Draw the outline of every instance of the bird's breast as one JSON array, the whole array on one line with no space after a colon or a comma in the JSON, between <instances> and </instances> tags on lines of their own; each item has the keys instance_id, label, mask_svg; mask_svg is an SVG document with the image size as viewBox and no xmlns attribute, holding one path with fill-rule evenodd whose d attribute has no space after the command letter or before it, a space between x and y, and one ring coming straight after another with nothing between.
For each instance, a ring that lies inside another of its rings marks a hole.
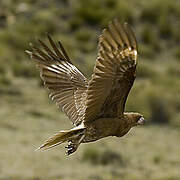
<instances>
[{"instance_id":1,"label":"bird's breast","mask_svg":"<svg viewBox=\"0 0 180 180\"><path fill-rule=\"evenodd\" d=\"M119 119L117 118L100 118L86 124L86 130L85 137L83 141L84 143L89 142L95 141L102 138L110 136L115 136L118 128L119 126Z\"/></svg>"}]
</instances>

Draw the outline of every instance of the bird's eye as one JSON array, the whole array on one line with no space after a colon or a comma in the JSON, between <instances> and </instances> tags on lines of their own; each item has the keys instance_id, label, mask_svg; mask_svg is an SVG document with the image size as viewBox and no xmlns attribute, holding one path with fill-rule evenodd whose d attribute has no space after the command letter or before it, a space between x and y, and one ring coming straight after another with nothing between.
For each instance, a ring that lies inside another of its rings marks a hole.
<instances>
[{"instance_id":1,"label":"bird's eye","mask_svg":"<svg viewBox=\"0 0 180 180\"><path fill-rule=\"evenodd\" d=\"M138 120L138 124L144 124L145 122L145 120L143 116L141 116Z\"/></svg>"},{"instance_id":2,"label":"bird's eye","mask_svg":"<svg viewBox=\"0 0 180 180\"><path fill-rule=\"evenodd\" d=\"M142 116L140 116L138 120L139 120L144 117Z\"/></svg>"}]
</instances>

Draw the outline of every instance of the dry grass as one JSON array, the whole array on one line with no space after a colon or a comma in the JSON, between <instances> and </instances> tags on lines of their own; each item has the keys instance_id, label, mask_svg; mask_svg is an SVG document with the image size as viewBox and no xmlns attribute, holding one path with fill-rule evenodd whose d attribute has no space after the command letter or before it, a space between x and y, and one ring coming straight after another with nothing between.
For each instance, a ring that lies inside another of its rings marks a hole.
<instances>
[{"instance_id":1,"label":"dry grass","mask_svg":"<svg viewBox=\"0 0 180 180\"><path fill-rule=\"evenodd\" d=\"M115 0L90 0L68 1L64 0L60 1L54 0L50 1L38 0L34 1L10 0L0 0L0 7L0 108L0 140L1 144L0 153L0 180L85 180L122 180L180 180L180 145L179 141L180 135L180 98L179 94L180 90L180 55L178 45L180 38L179 28L180 24L179 18L180 12L179 0L154 0L150 1L138 0L119 1ZM40 82L34 66L23 51L28 48L28 42L36 43L35 38L45 39L45 33L49 32L55 40L61 40L75 64L90 78L96 56L97 39L101 31L113 17L118 17L122 22L127 21L134 27L139 45L139 61L137 78L130 94L127 105L127 111L139 111L150 121L149 125L134 128L128 135L120 139L116 138L107 138L91 144L82 145L76 153L69 157L64 155L64 146L42 153L34 151L46 138L62 129L72 127L67 119L47 97L47 92L40 87ZM160 118L165 124L159 123Z\"/></svg>"},{"instance_id":2,"label":"dry grass","mask_svg":"<svg viewBox=\"0 0 180 180\"><path fill-rule=\"evenodd\" d=\"M13 81L13 86L17 86L21 95L13 96L5 95L1 98L1 102L0 117L1 115L0 130L1 134L0 139L1 144L0 153L0 179L27 180L68 180L73 179L82 180L87 179L102 180L115 180L121 178L125 180L139 180L143 179L154 180L178 180L180 177L179 167L180 161L180 147L179 140L180 134L179 130L172 127L164 126L146 126L132 129L128 135L122 138L107 138L94 143L86 144L82 145L76 153L69 157L65 156L64 151L64 145L46 152L35 152L34 150L50 135L62 129L70 127L70 124L65 116L56 109L56 107L49 102L46 91L38 87L37 81L32 80L26 81L18 79ZM119 160L115 161L113 159L114 155L118 156ZM100 161L93 161L93 158L98 158ZM106 155L106 162L101 159ZM88 155L90 153L95 155Z\"/></svg>"}]
</instances>

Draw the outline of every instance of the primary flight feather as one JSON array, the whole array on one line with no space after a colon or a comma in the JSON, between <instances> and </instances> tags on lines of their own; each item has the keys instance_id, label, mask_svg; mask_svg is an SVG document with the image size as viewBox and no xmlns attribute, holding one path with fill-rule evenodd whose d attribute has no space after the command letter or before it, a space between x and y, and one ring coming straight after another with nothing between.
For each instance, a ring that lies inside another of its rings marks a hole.
<instances>
[{"instance_id":1,"label":"primary flight feather","mask_svg":"<svg viewBox=\"0 0 180 180\"><path fill-rule=\"evenodd\" d=\"M42 50L36 47L31 44L32 51L25 51L30 55L32 59L36 61L37 65L40 70L40 74L41 78L44 82L45 87L49 90L51 99L56 102L57 106L62 109L73 123L75 127L69 130L61 131L48 139L43 145L38 148L44 150L51 148L65 142L68 142L67 151L68 155L76 151L80 144L94 141L109 136L115 136L120 137L126 134L132 127L140 124L144 124L145 120L141 114L132 112L124 112L126 101L130 90L134 82L136 74L137 58L138 50L135 36L130 26L126 23L121 25L117 19L109 23L108 28L103 30L102 34L99 38L98 53L92 76L89 81L72 63L61 43L55 44L48 34L48 38L51 48L48 47L45 43L40 40L39 41L42 47Z\"/></svg>"}]
</instances>

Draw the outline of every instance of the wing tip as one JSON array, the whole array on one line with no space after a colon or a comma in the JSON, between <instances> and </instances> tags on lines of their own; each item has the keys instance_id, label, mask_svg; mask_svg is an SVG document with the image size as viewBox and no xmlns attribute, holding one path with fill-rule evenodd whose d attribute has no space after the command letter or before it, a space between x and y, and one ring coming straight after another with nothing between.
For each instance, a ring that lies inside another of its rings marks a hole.
<instances>
[{"instance_id":1,"label":"wing tip","mask_svg":"<svg viewBox=\"0 0 180 180\"><path fill-rule=\"evenodd\" d=\"M41 148L39 147L34 150L36 152L41 151Z\"/></svg>"},{"instance_id":2,"label":"wing tip","mask_svg":"<svg viewBox=\"0 0 180 180\"><path fill-rule=\"evenodd\" d=\"M25 54L26 52L29 56L30 54L31 56L32 52L28 50L25 50Z\"/></svg>"},{"instance_id":3,"label":"wing tip","mask_svg":"<svg viewBox=\"0 0 180 180\"><path fill-rule=\"evenodd\" d=\"M138 47L136 37L134 32L130 24L127 22L126 21L122 24L119 19L120 18L114 18L113 22L114 26L118 27L117 28L119 27L121 33L120 33L121 35L121 39L123 40L123 44L124 42L128 47L132 47L138 51ZM111 25L111 20L110 23Z\"/></svg>"},{"instance_id":4,"label":"wing tip","mask_svg":"<svg viewBox=\"0 0 180 180\"><path fill-rule=\"evenodd\" d=\"M52 42L54 43L54 42L50 34L47 32L46 35L51 45L51 41Z\"/></svg>"},{"instance_id":5,"label":"wing tip","mask_svg":"<svg viewBox=\"0 0 180 180\"><path fill-rule=\"evenodd\" d=\"M132 27L129 23L125 22L124 25L123 25L127 35L130 42L130 45L135 49L138 51L138 46L136 37Z\"/></svg>"},{"instance_id":6,"label":"wing tip","mask_svg":"<svg viewBox=\"0 0 180 180\"><path fill-rule=\"evenodd\" d=\"M50 147L48 142L46 142L34 150L34 151L38 152L36 151L44 151L50 148L51 146Z\"/></svg>"}]
</instances>

